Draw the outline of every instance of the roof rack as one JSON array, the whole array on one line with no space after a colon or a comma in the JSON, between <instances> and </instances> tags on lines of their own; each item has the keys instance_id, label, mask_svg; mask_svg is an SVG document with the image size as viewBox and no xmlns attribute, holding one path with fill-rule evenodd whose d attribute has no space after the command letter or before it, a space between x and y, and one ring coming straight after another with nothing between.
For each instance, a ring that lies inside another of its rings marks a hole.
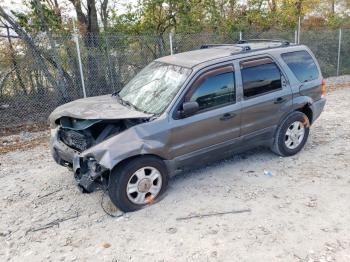
<instances>
[{"instance_id":1,"label":"roof rack","mask_svg":"<svg viewBox=\"0 0 350 262\"><path fill-rule=\"evenodd\" d=\"M248 40L239 40L237 43L233 44L205 44L200 47L200 49L205 49L217 47L228 46L239 48L242 49L239 51L230 53L232 54L232 55L240 53L252 51L265 50L274 48L285 47L290 46L290 42L286 40L266 39L250 39ZM280 45L267 47L258 48L252 49L252 47L248 44L251 43L258 43L261 42L280 43Z\"/></svg>"},{"instance_id":2,"label":"roof rack","mask_svg":"<svg viewBox=\"0 0 350 262\"><path fill-rule=\"evenodd\" d=\"M280 39L250 39L248 40L240 40L236 43L241 44L245 44L255 42L267 42L280 43L282 47L283 46L289 46L290 44L290 42L286 40Z\"/></svg>"},{"instance_id":3,"label":"roof rack","mask_svg":"<svg viewBox=\"0 0 350 262\"><path fill-rule=\"evenodd\" d=\"M205 45L201 45L200 49L206 49L214 47L225 46L237 46L237 44L203 44Z\"/></svg>"},{"instance_id":4,"label":"roof rack","mask_svg":"<svg viewBox=\"0 0 350 262\"><path fill-rule=\"evenodd\" d=\"M241 48L241 52L249 51L251 50L250 46L246 45L247 46L240 46L236 44L205 44L200 47L200 49L206 49L215 47L226 46L230 46L234 47Z\"/></svg>"}]
</instances>

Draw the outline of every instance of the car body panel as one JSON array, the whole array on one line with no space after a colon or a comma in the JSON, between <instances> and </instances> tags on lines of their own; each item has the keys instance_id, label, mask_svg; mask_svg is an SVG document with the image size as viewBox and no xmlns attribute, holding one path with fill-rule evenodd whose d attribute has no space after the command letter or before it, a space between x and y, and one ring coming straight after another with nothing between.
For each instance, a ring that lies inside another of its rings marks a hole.
<instances>
[{"instance_id":1,"label":"car body panel","mask_svg":"<svg viewBox=\"0 0 350 262\"><path fill-rule=\"evenodd\" d=\"M56 120L64 116L69 117L80 119L94 120L97 119L121 119L140 118L144 118L151 117L152 115L131 109L118 103L117 99L110 95L106 95L102 96L98 96L79 99L65 104L58 107L50 114L49 119L51 124L54 124Z\"/></svg>"}]
</instances>

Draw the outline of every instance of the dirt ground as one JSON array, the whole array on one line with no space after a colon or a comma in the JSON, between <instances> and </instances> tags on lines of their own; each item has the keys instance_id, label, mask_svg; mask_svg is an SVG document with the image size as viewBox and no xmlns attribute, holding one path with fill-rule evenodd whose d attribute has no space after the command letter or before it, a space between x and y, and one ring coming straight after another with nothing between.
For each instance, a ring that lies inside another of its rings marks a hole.
<instances>
[{"instance_id":1,"label":"dirt ground","mask_svg":"<svg viewBox=\"0 0 350 262\"><path fill-rule=\"evenodd\" d=\"M205 168L178 176L171 180L165 197L159 202L140 211L122 215L117 218L110 217L101 208L102 192L83 194L77 189L72 175L66 168L56 165L50 157L47 142L37 143L35 147L16 147L14 151L0 154L1 213L0 234L0 261L350 261L350 88L344 88L327 94L328 102L322 117L312 126L309 140L304 150L296 156L285 158L278 157L266 149L256 149L233 157ZM181 220L176 219L191 215L240 210L250 209L251 212L227 214ZM113 209L107 196L102 205L112 213ZM272 175L265 175L263 171L270 171Z\"/></svg>"}]
</instances>

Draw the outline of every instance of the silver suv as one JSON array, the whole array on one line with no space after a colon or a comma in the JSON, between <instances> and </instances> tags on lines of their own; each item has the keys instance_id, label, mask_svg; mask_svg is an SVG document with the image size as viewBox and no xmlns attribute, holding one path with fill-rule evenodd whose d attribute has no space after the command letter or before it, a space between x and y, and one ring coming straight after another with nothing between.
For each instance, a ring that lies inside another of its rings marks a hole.
<instances>
[{"instance_id":1,"label":"silver suv","mask_svg":"<svg viewBox=\"0 0 350 262\"><path fill-rule=\"evenodd\" d=\"M159 58L140 71L120 92L109 95L80 99L58 107L50 116L52 132L51 147L52 155L57 163L72 168L79 187L85 192L91 192L98 188L106 188L112 201L122 212L135 211L155 201L166 189L169 177L181 171L203 165L215 160L227 157L242 150L260 145L269 146L277 155L290 156L299 152L307 141L310 126L319 116L325 105L324 93L325 87L320 69L313 54L306 46L289 44L285 41L243 41L230 45L204 45L201 49Z\"/></svg>"}]
</instances>

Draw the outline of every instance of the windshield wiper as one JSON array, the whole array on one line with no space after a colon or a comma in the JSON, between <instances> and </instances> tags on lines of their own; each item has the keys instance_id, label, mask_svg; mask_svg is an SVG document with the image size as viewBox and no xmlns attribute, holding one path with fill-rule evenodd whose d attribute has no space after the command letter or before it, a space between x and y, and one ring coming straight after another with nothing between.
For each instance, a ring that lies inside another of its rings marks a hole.
<instances>
[{"instance_id":1,"label":"windshield wiper","mask_svg":"<svg viewBox=\"0 0 350 262\"><path fill-rule=\"evenodd\" d=\"M111 95L114 96L115 96L120 104L130 107L134 107L129 101L123 100L121 96L120 97L119 92L116 92Z\"/></svg>"},{"instance_id":2,"label":"windshield wiper","mask_svg":"<svg viewBox=\"0 0 350 262\"><path fill-rule=\"evenodd\" d=\"M121 98L118 91L113 93L112 92L112 97L116 97L119 103L123 105L124 105L125 101Z\"/></svg>"}]
</instances>

